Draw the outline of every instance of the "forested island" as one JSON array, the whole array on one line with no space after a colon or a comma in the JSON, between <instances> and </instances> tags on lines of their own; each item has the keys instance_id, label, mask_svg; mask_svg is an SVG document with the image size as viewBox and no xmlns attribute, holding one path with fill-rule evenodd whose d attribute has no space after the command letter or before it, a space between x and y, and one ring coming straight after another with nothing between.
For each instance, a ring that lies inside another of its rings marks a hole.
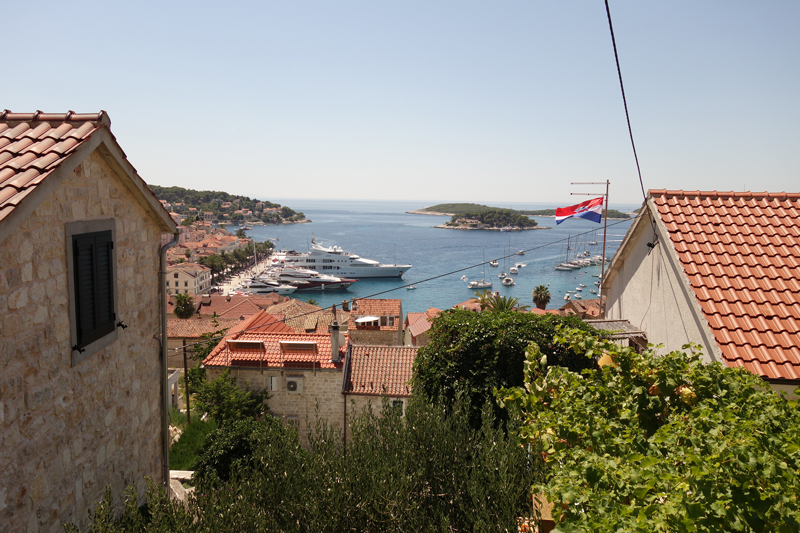
<instances>
[{"instance_id":1,"label":"forested island","mask_svg":"<svg viewBox=\"0 0 800 533\"><path fill-rule=\"evenodd\" d=\"M175 186L165 187L154 185L148 185L162 203L167 201L168 210L187 216L183 224L191 223L196 219L203 220L205 213L211 213L212 222L223 224L239 224L243 223L268 224L279 224L309 222L304 215L280 204L239 195L235 195L220 191L199 191Z\"/></svg>"},{"instance_id":2,"label":"forested island","mask_svg":"<svg viewBox=\"0 0 800 533\"><path fill-rule=\"evenodd\" d=\"M509 209L494 208L487 210L463 213L453 215L450 221L444 225L439 227L458 229L512 229L516 230L523 229L533 229L538 226L537 222L524 215Z\"/></svg>"},{"instance_id":3,"label":"forested island","mask_svg":"<svg viewBox=\"0 0 800 533\"><path fill-rule=\"evenodd\" d=\"M493 207L480 204L470 203L444 203L409 212L411 214L456 216L465 217L473 215L476 213L485 213L491 211L509 211L520 215L535 216L546 216L551 217L555 216L555 209L529 210L516 210ZM628 219L632 216L614 209L608 209L608 218L615 219Z\"/></svg>"}]
</instances>

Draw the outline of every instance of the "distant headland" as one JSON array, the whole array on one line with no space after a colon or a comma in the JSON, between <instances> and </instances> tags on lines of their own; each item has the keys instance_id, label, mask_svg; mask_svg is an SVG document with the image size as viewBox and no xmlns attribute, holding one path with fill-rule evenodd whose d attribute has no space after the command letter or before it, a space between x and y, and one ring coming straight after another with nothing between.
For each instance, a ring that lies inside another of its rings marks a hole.
<instances>
[{"instance_id":1,"label":"distant headland","mask_svg":"<svg viewBox=\"0 0 800 533\"><path fill-rule=\"evenodd\" d=\"M445 203L407 212L409 214L447 216L457 216L464 217L468 214L480 213L490 211L508 211L520 215L546 217L555 217L555 209L527 210L516 210L493 207L480 204L470 203ZM632 215L613 209L608 209L608 219L630 219Z\"/></svg>"}]
</instances>

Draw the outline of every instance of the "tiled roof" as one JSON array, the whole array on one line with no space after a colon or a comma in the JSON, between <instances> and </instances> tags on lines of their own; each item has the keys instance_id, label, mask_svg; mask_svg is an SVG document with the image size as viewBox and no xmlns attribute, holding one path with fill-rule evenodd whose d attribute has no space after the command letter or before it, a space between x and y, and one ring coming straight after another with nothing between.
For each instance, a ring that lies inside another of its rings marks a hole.
<instances>
[{"instance_id":1,"label":"tiled roof","mask_svg":"<svg viewBox=\"0 0 800 533\"><path fill-rule=\"evenodd\" d=\"M324 308L295 299L291 299L285 302L277 304L267 308L267 311L273 314L280 314L284 315L286 323L299 332L305 332L316 331L322 333L328 333L328 327L333 321L333 315L329 308ZM337 320L345 329L349 319L350 314L336 307Z\"/></svg>"},{"instance_id":2,"label":"tiled roof","mask_svg":"<svg viewBox=\"0 0 800 533\"><path fill-rule=\"evenodd\" d=\"M402 309L401 300L397 299L358 299L353 301L355 308L351 308L348 329L357 329L356 319L367 316L393 316L398 318L393 326L380 326L380 330L396 331L401 328L402 316L401 317Z\"/></svg>"},{"instance_id":3,"label":"tiled roof","mask_svg":"<svg viewBox=\"0 0 800 533\"><path fill-rule=\"evenodd\" d=\"M800 193L751 193L651 190L650 194L696 297L725 360L729 366L742 366L754 373L773 380L800 380Z\"/></svg>"},{"instance_id":4,"label":"tiled roof","mask_svg":"<svg viewBox=\"0 0 800 533\"><path fill-rule=\"evenodd\" d=\"M59 114L41 113L12 113L7 110L0 113L0 221L6 217L53 171L97 130L110 125L107 115L103 112L92 114L77 114L73 112Z\"/></svg>"},{"instance_id":5,"label":"tiled roof","mask_svg":"<svg viewBox=\"0 0 800 533\"><path fill-rule=\"evenodd\" d=\"M456 304L452 307L455 309L460 309L472 311L481 311L480 305L478 303L477 299L472 299Z\"/></svg>"},{"instance_id":6,"label":"tiled roof","mask_svg":"<svg viewBox=\"0 0 800 533\"><path fill-rule=\"evenodd\" d=\"M214 324L212 319L198 319L193 317L188 319L168 319L167 330L167 336L175 338L200 338L203 334L212 333L217 330L229 328L240 322L239 320L223 319L218 320L218 325Z\"/></svg>"},{"instance_id":7,"label":"tiled roof","mask_svg":"<svg viewBox=\"0 0 800 533\"><path fill-rule=\"evenodd\" d=\"M285 301L286 297L275 294L263 295L229 295L213 294L209 296L196 296L194 300L197 307L197 312L205 316L212 316L215 312L218 317L236 319L242 316L247 317L251 316L261 310L269 307L278 302ZM170 299L170 306L174 305L171 297ZM210 303L202 303L206 301Z\"/></svg>"},{"instance_id":8,"label":"tiled roof","mask_svg":"<svg viewBox=\"0 0 800 533\"><path fill-rule=\"evenodd\" d=\"M349 374L346 381L345 392L349 394L380 395L407 397L411 395L410 382L412 375L413 362L417 352L416 347L353 345L351 349L349 368Z\"/></svg>"},{"instance_id":9,"label":"tiled roof","mask_svg":"<svg viewBox=\"0 0 800 533\"><path fill-rule=\"evenodd\" d=\"M339 351L339 362L331 362L331 338L330 334L310 333L296 333L285 325L277 323L286 330L278 332L274 330L277 326L272 316L263 312L234 326L203 362L204 366L249 366L265 368L291 368L342 369L348 341L346 335Z\"/></svg>"},{"instance_id":10,"label":"tiled roof","mask_svg":"<svg viewBox=\"0 0 800 533\"><path fill-rule=\"evenodd\" d=\"M440 309L431 307L416 320L412 323L410 323L409 330L413 337L417 337L421 334L430 329L432 319L442 312Z\"/></svg>"}]
</instances>

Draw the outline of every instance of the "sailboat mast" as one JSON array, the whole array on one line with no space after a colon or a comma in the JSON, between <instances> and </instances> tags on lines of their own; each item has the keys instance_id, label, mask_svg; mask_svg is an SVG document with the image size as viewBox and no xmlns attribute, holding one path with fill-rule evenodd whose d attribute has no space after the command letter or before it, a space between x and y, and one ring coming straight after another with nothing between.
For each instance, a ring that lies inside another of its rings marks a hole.
<instances>
[{"instance_id":1,"label":"sailboat mast","mask_svg":"<svg viewBox=\"0 0 800 533\"><path fill-rule=\"evenodd\" d=\"M610 181L606 179L606 185L604 217L604 229L603 246L601 268L601 283L599 287L600 309L600 317L605 319L604 285L603 287L606 256L607 228L608 212L609 185Z\"/></svg>"}]
</instances>

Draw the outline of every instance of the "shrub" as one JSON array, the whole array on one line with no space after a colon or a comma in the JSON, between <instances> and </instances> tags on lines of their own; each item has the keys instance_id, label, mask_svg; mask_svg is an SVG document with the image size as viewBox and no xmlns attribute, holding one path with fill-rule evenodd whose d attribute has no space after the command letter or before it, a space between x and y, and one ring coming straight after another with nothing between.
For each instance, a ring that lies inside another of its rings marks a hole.
<instances>
[{"instance_id":1,"label":"shrub","mask_svg":"<svg viewBox=\"0 0 800 533\"><path fill-rule=\"evenodd\" d=\"M244 390L237 386L235 379L228 377L230 371L226 370L217 379L205 383L200 386L195 394L195 402L199 411L206 412L221 425L237 419L258 417L268 411L265 402L269 396L265 390L257 391Z\"/></svg>"},{"instance_id":2,"label":"shrub","mask_svg":"<svg viewBox=\"0 0 800 533\"><path fill-rule=\"evenodd\" d=\"M560 531L800 531L800 413L796 403L766 388L763 380L742 368L727 368L718 363L703 364L695 348L656 357L651 350L641 354L575 330L566 330L560 340L574 352L588 358L605 355L613 362L596 370L584 370L582 376L561 367L544 368L546 358L534 343L527 352L525 388L507 389L498 394L504 404L525 418L519 434L546 460L548 478L534 486L555 504L553 512Z\"/></svg>"}]
</instances>

